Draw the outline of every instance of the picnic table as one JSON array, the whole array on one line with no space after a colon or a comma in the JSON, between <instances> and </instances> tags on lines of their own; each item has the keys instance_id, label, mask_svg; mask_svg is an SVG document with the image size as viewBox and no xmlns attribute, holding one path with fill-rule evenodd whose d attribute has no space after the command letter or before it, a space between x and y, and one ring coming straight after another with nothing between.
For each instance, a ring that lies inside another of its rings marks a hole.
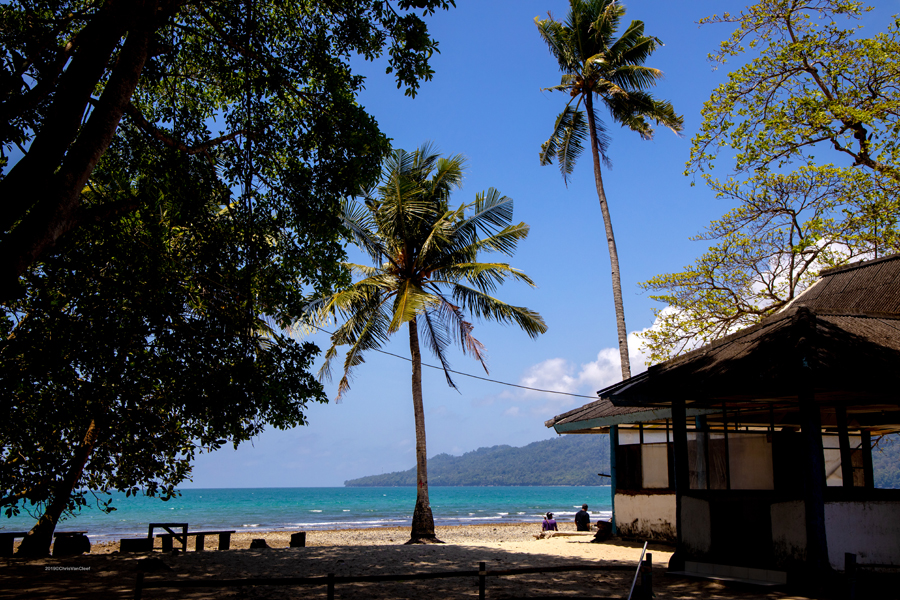
<instances>
[{"instance_id":1,"label":"picnic table","mask_svg":"<svg viewBox=\"0 0 900 600\"><path fill-rule=\"evenodd\" d=\"M152 542L155 530L159 528L168 532L155 535L162 540L162 551L172 551L175 539L180 542L182 551L187 551L189 537L195 537L195 551L204 551L205 536L217 535L219 539L218 550L230 550L230 539L235 530L210 531L202 531L188 532L188 523L149 523L147 540L139 539L132 540L124 539L120 540L120 551L124 552L133 551L145 551L152 550Z\"/></svg>"},{"instance_id":2,"label":"picnic table","mask_svg":"<svg viewBox=\"0 0 900 600\"><path fill-rule=\"evenodd\" d=\"M84 553L90 553L90 542L86 535L88 531L67 531L63 532L54 532L55 541L53 549L53 557L78 555Z\"/></svg>"}]
</instances>

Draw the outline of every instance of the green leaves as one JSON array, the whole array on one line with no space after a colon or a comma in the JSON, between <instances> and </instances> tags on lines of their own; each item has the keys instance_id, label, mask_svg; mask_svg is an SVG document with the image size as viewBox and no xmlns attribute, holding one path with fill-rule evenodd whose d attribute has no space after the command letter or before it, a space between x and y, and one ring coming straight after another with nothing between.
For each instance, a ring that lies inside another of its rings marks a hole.
<instances>
[{"instance_id":1,"label":"green leaves","mask_svg":"<svg viewBox=\"0 0 900 600\"><path fill-rule=\"evenodd\" d=\"M738 28L711 59L723 65L730 57L746 55L750 59L713 92L703 109L704 122L693 140L686 175L701 173L709 186L736 208L712 223L697 239L715 242L705 254L682 272L658 276L643 284L646 289L662 293L654 297L669 306L658 313L658 324L645 335L655 363L754 323L782 307L809 285L818 270L857 259L896 252L900 172L897 139L900 111L900 33L895 22L888 25L888 32L862 39L852 21L868 10L861 3L842 0L758 1L736 16L709 17L701 23L733 23ZM709 173L724 158L734 161L730 179L716 179Z\"/></svg>"},{"instance_id":2,"label":"green leaves","mask_svg":"<svg viewBox=\"0 0 900 600\"><path fill-rule=\"evenodd\" d=\"M571 105L567 105L557 118L554 126L553 135L541 145L540 162L542 166L551 164L556 158L565 183L567 184L578 158L584 150L584 143L589 135L587 123L583 112L572 108ZM606 143L601 143L602 152L605 156Z\"/></svg>"},{"instance_id":3,"label":"green leaves","mask_svg":"<svg viewBox=\"0 0 900 600\"><path fill-rule=\"evenodd\" d=\"M541 146L540 161L543 166L557 160L563 179L567 182L590 134L587 118L579 108L587 95L597 96L613 120L648 139L652 137L651 121L679 133L683 126L683 119L675 113L671 103L654 99L647 91L663 76L660 70L642 66L661 43L657 38L645 35L642 21L633 21L619 38L615 38L621 20L625 14L625 7L612 0L570 0L570 10L565 23L547 19L535 19L539 33L558 62L563 75L561 84L548 90L568 92L572 98L557 118L551 137ZM597 150L603 160L608 162L606 155L609 139L601 120L594 115Z\"/></svg>"},{"instance_id":4,"label":"green leaves","mask_svg":"<svg viewBox=\"0 0 900 600\"><path fill-rule=\"evenodd\" d=\"M118 149L103 158L86 196L89 211L119 196L142 197L147 204L123 216L111 215L76 231L25 276L25 295L1 314L6 334L0 341L0 395L7 418L0 425L0 496L9 510L41 510L54 496L67 501L68 510L77 510L86 503L86 493L113 489L168 498L189 475L195 453L247 441L269 425L284 428L305 424L306 403L327 401L320 385L309 372L319 349L275 333L278 316L298 310L290 304L298 300L294 284L302 268L281 260L280 250L263 243L266 238L283 238L275 223L219 208L231 200L214 182L216 176L206 161L172 152L159 157L137 145L130 148L130 159L141 162L141 174L169 175L181 185L157 189L158 177L134 177L129 162L118 160ZM98 440L83 470L68 489L62 485L91 422L97 423ZM258 256L272 259L248 266L247 239L259 241Z\"/></svg>"},{"instance_id":5,"label":"green leaves","mask_svg":"<svg viewBox=\"0 0 900 600\"><path fill-rule=\"evenodd\" d=\"M441 159L428 144L411 153L396 149L385 162L377 195L369 193L363 203L348 201L344 203L344 218L359 245L377 261L372 267L352 266L365 277L348 287L311 302L306 311L312 323L323 323L333 319L345 320L333 336L320 376L328 377L339 346L350 346L344 362L344 375L339 385L339 397L347 391L352 370L363 362L364 352L377 348L405 324L414 321L425 342L443 364L448 384L454 387L445 350L453 343L483 363L483 345L472 335L473 325L465 319L465 309L481 318L520 325L532 338L547 329L540 315L525 308L510 306L488 295L509 278L534 286L528 276L504 263L478 261L480 252L493 251L511 255L519 240L527 238L528 227L525 223L512 224L513 201L493 188L478 194L473 202L449 210L450 192L461 183L465 159L460 155ZM477 288L465 287L463 281Z\"/></svg>"},{"instance_id":6,"label":"green leaves","mask_svg":"<svg viewBox=\"0 0 900 600\"><path fill-rule=\"evenodd\" d=\"M738 23L738 28L714 59L723 64L727 58L748 52L747 47L754 47L754 56L746 65L729 74L728 82L715 90L703 109L704 120L699 133L694 137L687 173L707 172L713 167L722 149L730 148L736 150L734 174L765 168L788 168L792 165L813 165L825 161L865 169L871 172L900 180L897 146L900 68L896 57L900 51L900 38L896 23L889 23L887 32L863 39L850 20L865 10L860 3L835 0L789 3L762 0L736 17L711 17L703 22Z\"/></svg>"},{"instance_id":7,"label":"green leaves","mask_svg":"<svg viewBox=\"0 0 900 600\"><path fill-rule=\"evenodd\" d=\"M887 186L859 171L827 167L803 167L796 172L781 174L758 172L747 182L732 180L714 186L719 195L738 206L719 220L713 221L697 239L714 244L697 261L680 272L660 275L642 284L643 289L656 293L651 297L667 305L657 313L657 324L643 335L653 363L665 360L753 324L786 305L814 281L819 270L867 257L877 257L900 251L900 200L900 185L894 184Z\"/></svg>"}]
</instances>

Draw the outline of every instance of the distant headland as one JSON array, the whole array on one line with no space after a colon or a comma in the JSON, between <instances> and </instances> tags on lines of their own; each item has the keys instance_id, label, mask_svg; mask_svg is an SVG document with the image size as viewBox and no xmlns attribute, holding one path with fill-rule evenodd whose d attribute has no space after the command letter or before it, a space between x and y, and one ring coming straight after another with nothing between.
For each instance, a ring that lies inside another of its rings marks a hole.
<instances>
[{"instance_id":1,"label":"distant headland","mask_svg":"<svg viewBox=\"0 0 900 600\"><path fill-rule=\"evenodd\" d=\"M480 448L459 456L440 454L428 459L429 486L594 486L609 485L610 480L597 474L609 472L609 443L607 435L568 435L529 444L523 447L513 447L506 445ZM345 481L344 485L350 487L388 486L416 486L415 467L406 471L375 475Z\"/></svg>"},{"instance_id":2,"label":"distant headland","mask_svg":"<svg viewBox=\"0 0 900 600\"><path fill-rule=\"evenodd\" d=\"M609 443L607 435L565 435L560 437L532 443L523 447L503 445L482 448L457 456L442 454L429 458L429 486L594 486L609 485L610 480L597 474L609 472ZM900 488L900 436L890 435L881 439L873 452L875 483L878 488ZM397 486L416 486L414 467L406 471L367 476L345 481L344 485L350 487Z\"/></svg>"}]
</instances>

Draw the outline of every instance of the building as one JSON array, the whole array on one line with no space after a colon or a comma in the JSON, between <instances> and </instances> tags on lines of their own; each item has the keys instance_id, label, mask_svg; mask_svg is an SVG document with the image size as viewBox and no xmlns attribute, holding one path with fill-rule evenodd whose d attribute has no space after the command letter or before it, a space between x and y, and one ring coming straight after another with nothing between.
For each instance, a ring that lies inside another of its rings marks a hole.
<instances>
[{"instance_id":1,"label":"building","mask_svg":"<svg viewBox=\"0 0 900 600\"><path fill-rule=\"evenodd\" d=\"M900 254L823 271L818 281L784 309L757 324L697 350L652 367L645 372L597 393L601 399L547 421L560 434L611 432L615 529L622 535L675 541L676 549L669 570L778 582L844 569L845 553L855 553L860 564L900 565L900 490L874 489L871 446L881 435L900 431Z\"/></svg>"}]
</instances>

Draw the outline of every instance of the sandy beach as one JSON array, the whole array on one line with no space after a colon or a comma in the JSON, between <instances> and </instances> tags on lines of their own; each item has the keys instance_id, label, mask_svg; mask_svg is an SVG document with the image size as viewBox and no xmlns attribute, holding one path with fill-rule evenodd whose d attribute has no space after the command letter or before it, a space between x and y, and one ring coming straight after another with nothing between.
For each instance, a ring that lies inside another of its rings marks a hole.
<instances>
[{"instance_id":1,"label":"sandy beach","mask_svg":"<svg viewBox=\"0 0 900 600\"><path fill-rule=\"evenodd\" d=\"M230 551L215 551L215 540L207 540L207 552L154 552L150 554L118 554L118 544L93 544L91 554L64 559L49 558L36 560L4 559L0 564L0 598L133 598L139 572L148 584L168 581L303 577L322 577L332 573L339 577L473 571L484 561L489 571L522 568L599 565L628 568L621 570L548 573L487 577L486 597L497 599L530 598L626 598L643 545L635 541L612 540L593 544L590 536L535 539L539 524L520 524L437 527L437 534L445 544L405 545L409 528L386 528L308 532L306 548L289 548L290 532L255 532L234 534ZM394 582L341 583L335 587L335 598L351 599L428 598L478 598L478 577L470 576ZM727 586L715 582L666 577L665 568L673 548L650 543L648 550L653 556L653 581L655 597L677 599L798 598L783 591ZM145 588L141 598L244 598L251 599L326 598L326 586L288 586L246 585L226 588ZM249 549L252 539L265 539L269 549ZM575 526L563 523L562 531L573 531Z\"/></svg>"}]
</instances>

